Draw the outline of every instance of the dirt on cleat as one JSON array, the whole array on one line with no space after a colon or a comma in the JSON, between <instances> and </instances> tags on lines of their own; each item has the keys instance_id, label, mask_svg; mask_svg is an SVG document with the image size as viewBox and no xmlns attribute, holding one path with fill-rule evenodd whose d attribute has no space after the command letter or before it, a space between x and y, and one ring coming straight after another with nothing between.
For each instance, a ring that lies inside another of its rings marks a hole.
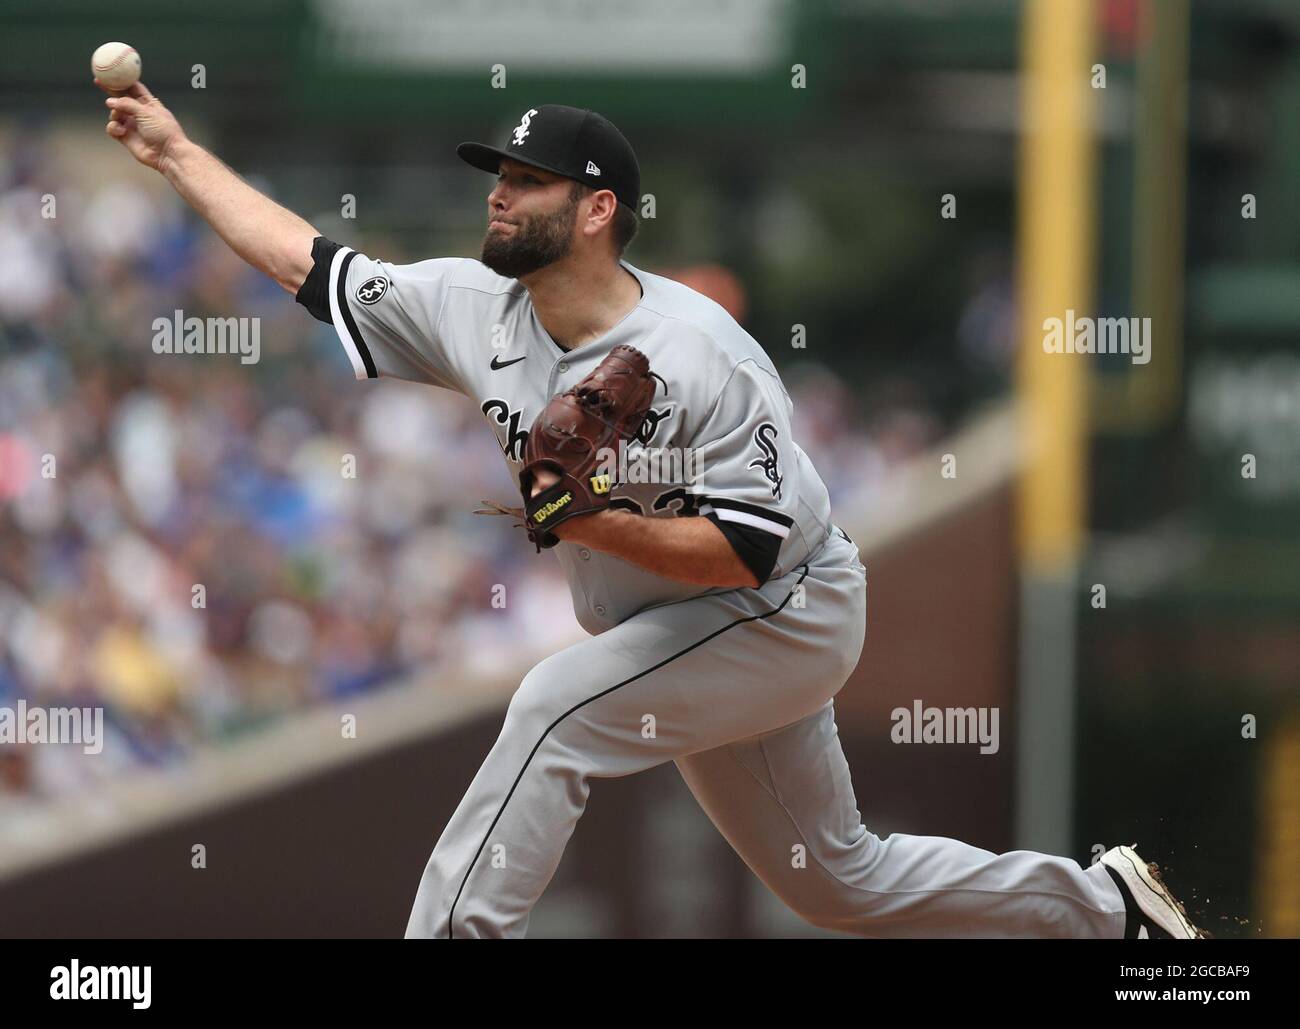
<instances>
[{"instance_id":1,"label":"dirt on cleat","mask_svg":"<svg viewBox=\"0 0 1300 1029\"><path fill-rule=\"evenodd\" d=\"M1154 862L1147 862L1147 869L1152 878L1164 888L1168 896L1173 902L1184 919L1195 931L1198 939L1213 939L1212 933L1196 925L1189 916L1182 902L1175 897L1162 876L1158 864Z\"/></svg>"}]
</instances>

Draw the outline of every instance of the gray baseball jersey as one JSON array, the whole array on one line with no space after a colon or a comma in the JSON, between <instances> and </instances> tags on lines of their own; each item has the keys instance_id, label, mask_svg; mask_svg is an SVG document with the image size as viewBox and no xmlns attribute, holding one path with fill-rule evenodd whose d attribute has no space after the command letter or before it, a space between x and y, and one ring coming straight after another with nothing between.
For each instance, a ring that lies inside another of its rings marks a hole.
<instances>
[{"instance_id":1,"label":"gray baseball jersey","mask_svg":"<svg viewBox=\"0 0 1300 1029\"><path fill-rule=\"evenodd\" d=\"M626 481L614 486L612 503L651 517L704 516L716 522L761 582L786 574L824 543L832 528L827 488L790 433L792 404L772 363L759 344L718 305L685 285L622 263L640 282L643 294L636 308L598 340L567 351L553 341L537 317L525 286L469 258L444 258L393 266L319 238L314 251L318 267L298 298L318 317L333 324L359 378L390 376L451 389L473 399L495 434L513 479L517 479L529 427L549 399L583 379L615 345L630 344L645 354L663 383L641 432L628 449ZM587 632L600 633L645 608L701 595L710 589L657 576L616 557L563 542L555 549L569 581L576 616Z\"/></svg>"},{"instance_id":2,"label":"gray baseball jersey","mask_svg":"<svg viewBox=\"0 0 1300 1029\"><path fill-rule=\"evenodd\" d=\"M297 299L336 328L358 377L395 376L463 392L480 406L513 473L518 471L528 427L550 397L582 379L614 345L627 343L642 351L665 384L637 438L642 451L690 447L696 479L679 484L627 481L616 488L613 502L652 517L704 516L713 519L758 578L760 587L704 589L658 577L618 559L563 542L555 548L568 576L578 620L593 636L543 660L527 674L511 701L500 735L442 833L424 869L405 934L412 938L521 937L583 811L592 778L627 775L673 760L704 811L757 876L810 923L869 936L1121 936L1125 927L1125 901L1100 864L1085 871L1073 860L1024 851L998 855L945 838L894 834L882 840L862 826L831 703L859 660L865 634L866 572L850 539L831 524L826 488L790 434L791 403L762 348L717 305L680 284L624 264L644 291L638 306L599 340L566 353L543 330L523 286L469 259L437 259L406 266L390 266L318 238L313 270Z\"/></svg>"}]
</instances>

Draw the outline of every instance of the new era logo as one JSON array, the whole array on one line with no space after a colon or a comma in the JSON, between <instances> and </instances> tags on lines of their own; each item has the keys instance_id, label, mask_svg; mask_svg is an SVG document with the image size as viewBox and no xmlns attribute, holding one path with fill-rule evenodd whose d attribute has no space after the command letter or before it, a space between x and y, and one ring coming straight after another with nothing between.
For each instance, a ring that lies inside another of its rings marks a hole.
<instances>
[{"instance_id":1,"label":"new era logo","mask_svg":"<svg viewBox=\"0 0 1300 1029\"><path fill-rule=\"evenodd\" d=\"M589 160L586 167L586 173L592 175L599 175L601 174L600 170L593 162Z\"/></svg>"}]
</instances>

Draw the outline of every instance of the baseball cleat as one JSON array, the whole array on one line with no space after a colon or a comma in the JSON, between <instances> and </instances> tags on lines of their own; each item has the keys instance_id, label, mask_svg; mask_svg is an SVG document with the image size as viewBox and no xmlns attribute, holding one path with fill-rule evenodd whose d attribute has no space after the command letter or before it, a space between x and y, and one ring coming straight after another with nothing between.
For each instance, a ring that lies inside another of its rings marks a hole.
<instances>
[{"instance_id":1,"label":"baseball cleat","mask_svg":"<svg viewBox=\"0 0 1300 1029\"><path fill-rule=\"evenodd\" d=\"M1127 915L1125 938L1203 939L1210 938L1209 933L1193 925L1182 905L1163 882L1157 864L1144 862L1131 846L1118 846L1106 851L1100 859L1123 894Z\"/></svg>"}]
</instances>

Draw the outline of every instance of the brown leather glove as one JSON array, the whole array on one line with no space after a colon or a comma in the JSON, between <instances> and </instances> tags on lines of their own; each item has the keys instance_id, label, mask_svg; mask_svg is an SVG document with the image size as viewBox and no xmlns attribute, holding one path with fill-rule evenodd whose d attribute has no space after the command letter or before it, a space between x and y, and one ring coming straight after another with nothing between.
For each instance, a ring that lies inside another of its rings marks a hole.
<instances>
[{"instance_id":1,"label":"brown leather glove","mask_svg":"<svg viewBox=\"0 0 1300 1029\"><path fill-rule=\"evenodd\" d=\"M569 518L609 508L619 446L633 438L641 428L655 395L655 379L646 356L631 346L618 345L579 384L553 398L536 418L527 438L519 480L524 503L525 528L539 551L560 542L550 530ZM532 496L535 474L545 467L560 477L555 483Z\"/></svg>"}]
</instances>

